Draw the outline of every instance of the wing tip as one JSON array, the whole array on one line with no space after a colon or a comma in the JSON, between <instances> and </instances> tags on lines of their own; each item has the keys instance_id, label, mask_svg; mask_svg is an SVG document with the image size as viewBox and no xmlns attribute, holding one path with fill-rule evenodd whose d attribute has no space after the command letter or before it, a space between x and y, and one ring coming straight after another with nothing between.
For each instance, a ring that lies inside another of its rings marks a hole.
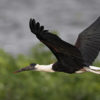
<instances>
[{"instance_id":1,"label":"wing tip","mask_svg":"<svg viewBox=\"0 0 100 100\"><path fill-rule=\"evenodd\" d=\"M30 29L32 33L37 34L44 31L45 33L44 26L40 25L40 23L35 21L35 19L34 18L30 18L29 25Z\"/></svg>"}]
</instances>

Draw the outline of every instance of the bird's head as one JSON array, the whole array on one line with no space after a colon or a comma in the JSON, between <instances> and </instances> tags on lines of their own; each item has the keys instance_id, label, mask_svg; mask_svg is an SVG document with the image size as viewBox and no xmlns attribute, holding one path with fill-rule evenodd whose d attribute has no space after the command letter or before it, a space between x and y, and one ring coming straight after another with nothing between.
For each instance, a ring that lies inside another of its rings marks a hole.
<instances>
[{"instance_id":1,"label":"bird's head","mask_svg":"<svg viewBox=\"0 0 100 100\"><path fill-rule=\"evenodd\" d=\"M54 72L53 68L52 70L53 64L45 65L41 65L32 63L31 65L30 63L30 65L16 71L13 73L16 73L24 71L31 71L29 70L37 71L41 71L50 72Z\"/></svg>"},{"instance_id":2,"label":"bird's head","mask_svg":"<svg viewBox=\"0 0 100 100\"><path fill-rule=\"evenodd\" d=\"M31 64L30 65L20 69L14 72L14 73L23 72L21 71L26 71L35 70L36 68L35 69L36 64L33 63Z\"/></svg>"}]
</instances>

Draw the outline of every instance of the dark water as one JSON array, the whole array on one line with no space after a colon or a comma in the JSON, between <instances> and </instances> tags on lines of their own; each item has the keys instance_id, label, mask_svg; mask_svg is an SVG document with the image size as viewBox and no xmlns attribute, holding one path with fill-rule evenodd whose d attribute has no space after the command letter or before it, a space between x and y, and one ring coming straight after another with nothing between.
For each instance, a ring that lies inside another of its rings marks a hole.
<instances>
[{"instance_id":1,"label":"dark water","mask_svg":"<svg viewBox=\"0 0 100 100\"><path fill-rule=\"evenodd\" d=\"M0 48L4 48L7 52L14 54L23 53L27 53L28 49L37 43L38 42L39 42L31 32L30 32L28 24L29 23L29 19L33 17L34 18L42 24L45 25L45 28L58 31L60 36L65 40L74 44L75 41L79 32L80 32L93 22L99 15L100 17L100 0L0 0Z\"/></svg>"}]
</instances>

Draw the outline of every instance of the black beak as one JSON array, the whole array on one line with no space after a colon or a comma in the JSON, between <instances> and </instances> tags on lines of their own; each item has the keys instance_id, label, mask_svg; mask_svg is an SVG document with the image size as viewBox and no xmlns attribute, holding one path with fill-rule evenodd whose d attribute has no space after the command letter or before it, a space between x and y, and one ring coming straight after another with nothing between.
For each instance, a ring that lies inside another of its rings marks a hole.
<instances>
[{"instance_id":1,"label":"black beak","mask_svg":"<svg viewBox=\"0 0 100 100\"><path fill-rule=\"evenodd\" d=\"M35 65L36 65L35 63L33 67L33 64L30 64L30 66L25 67L14 72L14 73L23 72L21 71L26 71L35 70Z\"/></svg>"}]
</instances>

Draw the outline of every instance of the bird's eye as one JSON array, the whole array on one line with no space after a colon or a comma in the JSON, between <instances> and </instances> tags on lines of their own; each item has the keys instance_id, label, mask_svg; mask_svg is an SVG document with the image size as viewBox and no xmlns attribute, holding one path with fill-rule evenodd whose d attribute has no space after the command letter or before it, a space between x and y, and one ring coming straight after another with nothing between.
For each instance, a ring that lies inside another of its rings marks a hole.
<instances>
[{"instance_id":1,"label":"bird's eye","mask_svg":"<svg viewBox=\"0 0 100 100\"><path fill-rule=\"evenodd\" d=\"M31 64L30 65L30 66L34 66L37 65L33 63Z\"/></svg>"}]
</instances>

